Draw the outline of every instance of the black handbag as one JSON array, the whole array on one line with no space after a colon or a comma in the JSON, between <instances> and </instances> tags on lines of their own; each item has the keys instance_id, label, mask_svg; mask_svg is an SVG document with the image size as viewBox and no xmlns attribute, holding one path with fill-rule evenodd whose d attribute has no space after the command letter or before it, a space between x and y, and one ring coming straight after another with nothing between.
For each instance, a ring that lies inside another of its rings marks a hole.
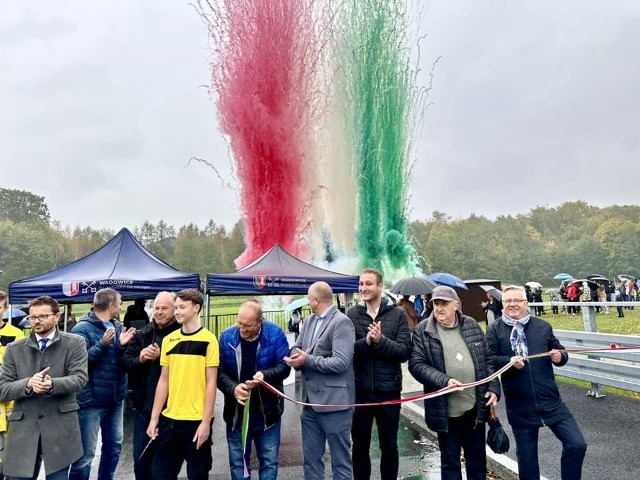
<instances>
[{"instance_id":1,"label":"black handbag","mask_svg":"<svg viewBox=\"0 0 640 480\"><path fill-rule=\"evenodd\" d=\"M489 428L486 443L495 454L503 454L509 451L510 444L509 439L500 422L492 405L489 411L489 418L488 422Z\"/></svg>"}]
</instances>

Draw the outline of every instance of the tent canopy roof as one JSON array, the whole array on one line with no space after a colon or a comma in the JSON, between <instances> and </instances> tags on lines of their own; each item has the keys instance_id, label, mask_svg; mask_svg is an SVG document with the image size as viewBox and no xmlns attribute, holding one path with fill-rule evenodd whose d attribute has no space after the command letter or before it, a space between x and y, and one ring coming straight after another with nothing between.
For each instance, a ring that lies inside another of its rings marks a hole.
<instances>
[{"instance_id":1,"label":"tent canopy roof","mask_svg":"<svg viewBox=\"0 0 640 480\"><path fill-rule=\"evenodd\" d=\"M275 244L270 250L250 264L231 274L207 274L207 292L213 295L240 295L251 294L258 295L281 294L299 294L306 293L310 285L318 281L326 281L332 288L334 293L351 292L358 292L359 277L341 274L317 267L301 260L286 252L279 244Z\"/></svg>"},{"instance_id":2,"label":"tent canopy roof","mask_svg":"<svg viewBox=\"0 0 640 480\"><path fill-rule=\"evenodd\" d=\"M103 288L112 288L120 292L124 299L149 298L164 290L179 290L187 288L200 288L200 279L198 274L183 273L157 258L144 248L128 229L123 228L115 236L99 249L84 257L50 272L13 282L9 287L9 298L12 303L24 303L38 296L48 295L63 303L91 303L96 291Z\"/></svg>"}]
</instances>

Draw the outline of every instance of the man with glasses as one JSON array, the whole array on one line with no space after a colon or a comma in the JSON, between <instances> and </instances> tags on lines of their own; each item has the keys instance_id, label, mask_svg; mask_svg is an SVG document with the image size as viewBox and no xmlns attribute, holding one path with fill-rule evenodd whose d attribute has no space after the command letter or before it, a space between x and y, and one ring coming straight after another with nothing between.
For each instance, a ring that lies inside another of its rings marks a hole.
<instances>
[{"instance_id":1,"label":"man with glasses","mask_svg":"<svg viewBox=\"0 0 640 480\"><path fill-rule=\"evenodd\" d=\"M245 461L251 477L250 468L251 447L254 443L260 464L259 475L260 480L276 480L278 475L278 459L281 429L281 417L284 410L284 400L260 385L257 380L263 380L282 392L284 391L283 382L288 376L291 370L284 360L289 348L287 339L282 328L274 323L263 320L261 306L257 300L252 299L243 302L239 309L236 324L222 332L220 339L220 365L218 371L218 388L224 395L225 399L223 416L226 423L226 434L228 446L231 480L243 480ZM246 443L247 448L243 460L242 423L246 402L249 398L249 419Z\"/></svg>"},{"instance_id":2,"label":"man with glasses","mask_svg":"<svg viewBox=\"0 0 640 480\"><path fill-rule=\"evenodd\" d=\"M353 361L355 333L353 324L349 318L340 312L333 302L333 293L331 287L325 282L316 282L310 286L308 293L309 305L313 315L306 319L301 333L285 361L291 367L301 371L302 375L302 400L315 406L304 406L301 416L304 474L304 480L325 480L323 457L327 442L331 453L332 476L333 480L352 480L352 463L350 458L352 413L355 396ZM320 405L333 405L326 408Z\"/></svg>"},{"instance_id":3,"label":"man with glasses","mask_svg":"<svg viewBox=\"0 0 640 480\"><path fill-rule=\"evenodd\" d=\"M149 438L146 431L150 420L154 399L155 391L161 374L160 358L162 342L167 335L181 327L174 318L175 306L175 294L168 292L160 292L156 297L153 303L153 310L152 321L137 332L127 346L123 359L124 366L129 373L129 385L132 389L132 395L133 405L135 409L134 416L133 451L134 463L134 472L136 480L152 480L152 465L154 450L154 445L149 443Z\"/></svg>"},{"instance_id":4,"label":"man with glasses","mask_svg":"<svg viewBox=\"0 0 640 480\"><path fill-rule=\"evenodd\" d=\"M562 443L561 480L577 480L581 478L582 466L586 450L586 444L578 425L561 398L555 380L553 365L561 366L567 363L568 355L554 334L551 325L542 319L530 315L525 290L518 286L507 286L503 291L503 301L504 308L502 317L488 327L486 336L489 347L496 359L497 369L515 360L514 367L503 373L501 379L505 394L507 415L515 438L520 480L536 480L540 478L538 455L538 441L539 429L546 425ZM548 352L549 356L527 359L531 355Z\"/></svg>"},{"instance_id":5,"label":"man with glasses","mask_svg":"<svg viewBox=\"0 0 640 480\"><path fill-rule=\"evenodd\" d=\"M122 360L126 346L135 333L135 328L125 329L118 320L122 302L120 294L113 289L105 288L97 291L94 296L93 310L81 318L71 332L84 338L88 354L89 370L89 382L78 394L78 402L80 406L79 419L84 453L80 459L73 463L70 472L70 480L88 480L97 443L98 433L101 432L102 446L98 476L102 480L114 480L123 440L123 421L124 403L127 392L127 377Z\"/></svg>"},{"instance_id":6,"label":"man with glasses","mask_svg":"<svg viewBox=\"0 0 640 480\"><path fill-rule=\"evenodd\" d=\"M14 401L14 408L9 417L9 432L1 472L9 479L33 479L38 478L42 461L45 465L46 479L51 480L67 480L70 464L82 455L81 433L78 424L76 393L87 383L87 354L83 340L77 336L58 331L56 326L60 317L60 307L57 301L44 295L29 302L29 320L32 330L29 336L7 345L0 371L0 402Z\"/></svg>"}]
</instances>

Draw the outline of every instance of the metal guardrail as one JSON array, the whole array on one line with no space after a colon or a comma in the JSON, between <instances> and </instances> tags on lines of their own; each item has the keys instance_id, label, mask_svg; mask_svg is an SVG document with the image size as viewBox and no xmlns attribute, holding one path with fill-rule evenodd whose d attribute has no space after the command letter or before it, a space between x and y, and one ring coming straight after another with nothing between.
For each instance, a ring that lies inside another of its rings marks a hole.
<instances>
[{"instance_id":1,"label":"metal guardrail","mask_svg":"<svg viewBox=\"0 0 640 480\"><path fill-rule=\"evenodd\" d=\"M562 367L553 367L556 375L592 382L591 390L587 394L597 398L604 397L602 386L608 386L640 393L640 353L622 352L617 353L609 352L600 352L592 354L570 354L568 363ZM608 348L612 345L623 347L636 346L640 345L640 336L609 334L590 332L555 330L555 335L565 348Z\"/></svg>"}]
</instances>

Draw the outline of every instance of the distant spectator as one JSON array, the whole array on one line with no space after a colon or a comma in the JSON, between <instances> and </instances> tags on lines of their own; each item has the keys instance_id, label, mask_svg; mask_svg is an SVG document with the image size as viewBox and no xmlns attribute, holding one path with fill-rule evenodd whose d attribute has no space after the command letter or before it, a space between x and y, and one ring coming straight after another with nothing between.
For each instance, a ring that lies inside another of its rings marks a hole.
<instances>
[{"instance_id":1,"label":"distant spectator","mask_svg":"<svg viewBox=\"0 0 640 480\"><path fill-rule=\"evenodd\" d=\"M491 324L494 321L502 316L502 303L495 298L489 293L487 293L487 300L481 302L481 305L486 314L487 318L487 325Z\"/></svg>"},{"instance_id":2,"label":"distant spectator","mask_svg":"<svg viewBox=\"0 0 640 480\"><path fill-rule=\"evenodd\" d=\"M426 294L424 297L425 307L421 319L423 319L427 318L432 314L433 310L433 303L431 302L432 296L431 294Z\"/></svg>"},{"instance_id":3,"label":"distant spectator","mask_svg":"<svg viewBox=\"0 0 640 480\"><path fill-rule=\"evenodd\" d=\"M527 300L530 303L534 301L533 293L530 286L529 285L525 285L524 287Z\"/></svg>"},{"instance_id":4,"label":"distant spectator","mask_svg":"<svg viewBox=\"0 0 640 480\"><path fill-rule=\"evenodd\" d=\"M627 293L628 301L635 301L635 284L633 281L629 281L628 283L627 281ZM633 306L629 306L628 309L633 310L634 308Z\"/></svg>"},{"instance_id":5,"label":"distant spectator","mask_svg":"<svg viewBox=\"0 0 640 480\"><path fill-rule=\"evenodd\" d=\"M58 322L58 329L61 331L71 332L71 331L76 324L76 320L75 316L72 312L72 304L68 304L66 307L66 311L62 313ZM65 317L66 319L66 329L65 326Z\"/></svg>"},{"instance_id":6,"label":"distant spectator","mask_svg":"<svg viewBox=\"0 0 640 480\"><path fill-rule=\"evenodd\" d=\"M300 329L303 317L302 312L302 308L300 307L293 311L288 322L288 330L290 333L294 333L294 339L297 340L300 332Z\"/></svg>"},{"instance_id":7,"label":"distant spectator","mask_svg":"<svg viewBox=\"0 0 640 480\"><path fill-rule=\"evenodd\" d=\"M568 284L567 282L562 282L562 283L559 290L560 300L563 304L562 305L562 314L566 314L567 312L567 307L565 306L565 302L568 302L568 299L566 291Z\"/></svg>"},{"instance_id":8,"label":"distant spectator","mask_svg":"<svg viewBox=\"0 0 640 480\"><path fill-rule=\"evenodd\" d=\"M606 302L607 298L606 288L604 284L605 283L601 283L599 284L598 285L597 292L598 302ZM609 310L607 305L602 305L602 310L604 314L609 314Z\"/></svg>"},{"instance_id":9,"label":"distant spectator","mask_svg":"<svg viewBox=\"0 0 640 480\"><path fill-rule=\"evenodd\" d=\"M426 317L424 315L425 307L425 303L428 303L428 299L423 299L422 295L416 295L414 299L414 307L416 310L418 315L418 319L419 321Z\"/></svg>"},{"instance_id":10,"label":"distant spectator","mask_svg":"<svg viewBox=\"0 0 640 480\"><path fill-rule=\"evenodd\" d=\"M569 302L578 302L580 297L580 290L578 286L575 282L570 282L566 288L566 292L567 298ZM569 315L577 315L577 307L569 304L568 311Z\"/></svg>"},{"instance_id":11,"label":"distant spectator","mask_svg":"<svg viewBox=\"0 0 640 480\"><path fill-rule=\"evenodd\" d=\"M536 287L533 291L533 296L534 302L540 303L543 302L542 291L541 287ZM546 313L544 309L544 306L540 305L541 306L536 306L535 309L536 315L542 315Z\"/></svg>"},{"instance_id":12,"label":"distant spectator","mask_svg":"<svg viewBox=\"0 0 640 480\"><path fill-rule=\"evenodd\" d=\"M127 307L127 310L124 316L123 322L123 326L126 328L136 327L137 329L141 329L149 323L149 317L145 309L145 299L139 298L134 300L134 304Z\"/></svg>"},{"instance_id":13,"label":"distant spectator","mask_svg":"<svg viewBox=\"0 0 640 480\"><path fill-rule=\"evenodd\" d=\"M558 315L559 311L558 307L558 303L559 299L558 300L558 295L554 293L552 293L550 297L552 305L552 314L554 315Z\"/></svg>"},{"instance_id":14,"label":"distant spectator","mask_svg":"<svg viewBox=\"0 0 640 480\"><path fill-rule=\"evenodd\" d=\"M409 331L412 332L414 331L418 323L418 313L414 305L414 303L409 300L410 296L405 294L402 299L399 300L397 305L404 311L407 317Z\"/></svg>"},{"instance_id":15,"label":"distant spectator","mask_svg":"<svg viewBox=\"0 0 640 480\"><path fill-rule=\"evenodd\" d=\"M624 301L623 296L620 290L616 289L615 292L615 300L618 301ZM617 312L617 317L619 318L623 318L624 316L623 307L621 306L616 306Z\"/></svg>"}]
</instances>

